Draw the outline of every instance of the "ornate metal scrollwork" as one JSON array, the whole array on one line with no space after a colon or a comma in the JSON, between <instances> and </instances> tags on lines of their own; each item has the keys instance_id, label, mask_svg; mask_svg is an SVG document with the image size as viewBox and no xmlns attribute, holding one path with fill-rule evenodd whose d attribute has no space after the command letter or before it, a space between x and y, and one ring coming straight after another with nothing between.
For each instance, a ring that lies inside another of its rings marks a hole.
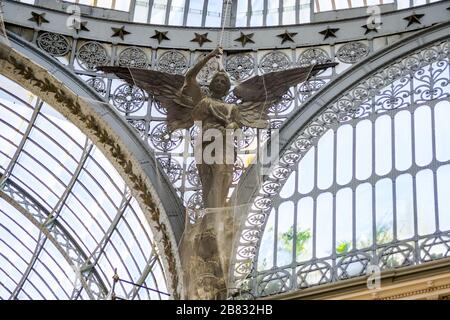
<instances>
[{"instance_id":1,"label":"ornate metal scrollwork","mask_svg":"<svg viewBox=\"0 0 450 320\"><path fill-rule=\"evenodd\" d=\"M102 78L94 77L87 80L86 81L87 84L91 87L98 93L102 96L106 96L106 85L105 81Z\"/></svg>"},{"instance_id":2,"label":"ornate metal scrollwork","mask_svg":"<svg viewBox=\"0 0 450 320\"><path fill-rule=\"evenodd\" d=\"M158 159L164 171L167 175L168 176L171 183L174 183L180 179L182 171L183 170L180 164L174 159L171 157L165 156L158 158Z\"/></svg>"},{"instance_id":3,"label":"ornate metal scrollwork","mask_svg":"<svg viewBox=\"0 0 450 320\"><path fill-rule=\"evenodd\" d=\"M166 122L161 122L154 127L151 131L150 135L150 140L155 148L160 151L166 152L171 151L177 148L181 143L183 139L183 133L179 130L171 133L168 128Z\"/></svg>"},{"instance_id":4,"label":"ornate metal scrollwork","mask_svg":"<svg viewBox=\"0 0 450 320\"><path fill-rule=\"evenodd\" d=\"M256 284L252 289L257 295L262 294L257 284L259 275L255 270L254 265L265 225L278 195L284 184L296 169L299 162L328 129L355 119L364 118L371 114L418 105L431 101L437 101L449 98L449 41L443 41L412 53L390 64L356 84L344 94L339 96L300 130L285 150L258 192L254 196L250 210L240 236L235 258L234 275L236 279L247 279L250 273ZM330 282L363 274L369 263L377 263L382 269L386 269L419 263L450 256L450 237L447 233L435 234L417 243L411 240L399 241L383 244L378 244L375 251L353 250L348 253L340 255L332 254L319 260L312 260L306 263L297 264L297 287L303 288L322 283ZM298 65L307 65L315 63L326 62L329 58L325 51L317 48L304 51L298 61ZM314 78L300 90L299 95L306 97L323 85L322 79ZM254 235L251 242L247 239L249 234ZM375 256L372 262L372 252Z\"/></svg>"},{"instance_id":5,"label":"ornate metal scrollwork","mask_svg":"<svg viewBox=\"0 0 450 320\"><path fill-rule=\"evenodd\" d=\"M230 75L231 79L241 81L246 79L253 75L255 66L254 58L249 54L235 54L227 57L226 64L225 68L229 75Z\"/></svg>"},{"instance_id":6,"label":"ornate metal scrollwork","mask_svg":"<svg viewBox=\"0 0 450 320\"><path fill-rule=\"evenodd\" d=\"M172 74L184 74L188 67L188 63L186 57L181 53L177 51L172 50L164 53L159 57L157 65L157 70L165 72Z\"/></svg>"},{"instance_id":7,"label":"ornate metal scrollwork","mask_svg":"<svg viewBox=\"0 0 450 320\"><path fill-rule=\"evenodd\" d=\"M138 86L134 86L127 84L122 84L115 90L112 98L113 104L119 111L126 113L133 113L137 111L142 108L144 104L147 99L144 91L137 87Z\"/></svg>"},{"instance_id":8,"label":"ornate metal scrollwork","mask_svg":"<svg viewBox=\"0 0 450 320\"><path fill-rule=\"evenodd\" d=\"M343 62L344 63L352 64L357 62L361 60L368 55L369 51L369 50L368 46L360 42L352 42L346 44L339 48L336 55L339 61Z\"/></svg>"},{"instance_id":9,"label":"ornate metal scrollwork","mask_svg":"<svg viewBox=\"0 0 450 320\"><path fill-rule=\"evenodd\" d=\"M331 60L328 54L325 50L318 48L312 48L306 50L300 54L297 60L297 65L301 67L304 67L316 64L321 64L326 63L331 61ZM321 71L317 74L323 73L325 71Z\"/></svg>"},{"instance_id":10,"label":"ornate metal scrollwork","mask_svg":"<svg viewBox=\"0 0 450 320\"><path fill-rule=\"evenodd\" d=\"M289 68L291 64L289 57L284 53L282 52L274 51L264 55L261 60L259 66L259 68L262 73L266 73L284 70L289 69Z\"/></svg>"},{"instance_id":11,"label":"ornate metal scrollwork","mask_svg":"<svg viewBox=\"0 0 450 320\"><path fill-rule=\"evenodd\" d=\"M147 68L149 64L148 61L147 57L145 53L142 49L135 47L129 47L124 50L119 54L118 61L118 65L123 67L142 68Z\"/></svg>"},{"instance_id":12,"label":"ornate metal scrollwork","mask_svg":"<svg viewBox=\"0 0 450 320\"><path fill-rule=\"evenodd\" d=\"M81 67L86 70L90 71L94 71L97 66L102 66L106 65L110 62L110 58L107 51L104 46L97 42L92 41L84 43L80 46L77 52L76 58Z\"/></svg>"},{"instance_id":13,"label":"ornate metal scrollwork","mask_svg":"<svg viewBox=\"0 0 450 320\"><path fill-rule=\"evenodd\" d=\"M51 55L56 57L60 56L64 56L71 50L71 45L68 39L62 35L50 32L45 32L40 34L36 40L37 46Z\"/></svg>"}]
</instances>

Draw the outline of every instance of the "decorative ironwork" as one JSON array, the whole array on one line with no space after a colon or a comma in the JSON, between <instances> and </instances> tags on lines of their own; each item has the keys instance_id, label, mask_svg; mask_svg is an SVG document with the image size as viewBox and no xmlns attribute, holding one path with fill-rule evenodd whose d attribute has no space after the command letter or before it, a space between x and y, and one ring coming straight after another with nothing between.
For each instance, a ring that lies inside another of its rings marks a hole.
<instances>
[{"instance_id":1,"label":"decorative ironwork","mask_svg":"<svg viewBox=\"0 0 450 320\"><path fill-rule=\"evenodd\" d=\"M158 44L165 40L170 40L167 36L168 31L163 32L156 30L155 31L155 35L151 36L150 38L158 40Z\"/></svg>"},{"instance_id":2,"label":"decorative ironwork","mask_svg":"<svg viewBox=\"0 0 450 320\"><path fill-rule=\"evenodd\" d=\"M329 129L351 121L355 123L370 116L373 120L384 111L403 110L425 103L442 101L450 97L449 62L449 41L444 41L417 51L392 63L361 81L323 110L312 120L302 128L280 157L279 162L272 167L271 172L253 199L253 204L241 233L236 252L234 268L235 280L248 279L250 274L254 281L253 292L261 296L260 277L269 271L257 271L254 267L264 228L277 197L288 179L298 166L299 162ZM444 231L419 241L412 238L401 241L390 239L374 245L372 250L353 250L339 255L335 254L298 265L296 284L301 288L364 274L369 263L376 263L383 269L405 266L450 256L450 231ZM306 51L300 57L298 63L304 65L327 60L329 56L322 50ZM300 88L301 92L305 97L314 90ZM323 83L320 78L320 83L309 83L310 86ZM319 81L316 78L310 81Z\"/></svg>"},{"instance_id":3,"label":"decorative ironwork","mask_svg":"<svg viewBox=\"0 0 450 320\"><path fill-rule=\"evenodd\" d=\"M268 110L270 114L273 114L277 115L281 114L285 112L292 106L293 102L295 99L294 94L289 90L283 95L282 100L278 103L270 106Z\"/></svg>"},{"instance_id":4,"label":"decorative ironwork","mask_svg":"<svg viewBox=\"0 0 450 320\"><path fill-rule=\"evenodd\" d=\"M164 122L156 125L151 131L150 135L150 139L153 145L157 150L165 152L174 150L180 145L183 139L183 135L181 131L177 130L171 133L170 132L166 123Z\"/></svg>"},{"instance_id":5,"label":"decorative ironwork","mask_svg":"<svg viewBox=\"0 0 450 320\"><path fill-rule=\"evenodd\" d=\"M160 157L158 159L163 169L166 173L171 183L174 183L180 179L182 171L183 170L180 164L174 159L170 157Z\"/></svg>"},{"instance_id":6,"label":"decorative ironwork","mask_svg":"<svg viewBox=\"0 0 450 320\"><path fill-rule=\"evenodd\" d=\"M314 78L302 84L298 87L298 98L300 103L302 103L305 101L321 88L322 86L326 84L326 80L317 78Z\"/></svg>"},{"instance_id":7,"label":"decorative ironwork","mask_svg":"<svg viewBox=\"0 0 450 320\"><path fill-rule=\"evenodd\" d=\"M188 67L188 63L186 58L181 52L173 51L168 51L164 53L159 57L157 66L158 70L172 74L184 74Z\"/></svg>"},{"instance_id":8,"label":"decorative ironwork","mask_svg":"<svg viewBox=\"0 0 450 320\"><path fill-rule=\"evenodd\" d=\"M237 182L240 178L245 168L242 159L239 157L237 157L234 165L233 178L233 182Z\"/></svg>"},{"instance_id":9,"label":"decorative ironwork","mask_svg":"<svg viewBox=\"0 0 450 320\"><path fill-rule=\"evenodd\" d=\"M79 47L77 54L77 60L81 67L86 70L90 71L94 71L97 66L101 66L106 65L110 62L110 58L104 46L97 42L90 41L85 43Z\"/></svg>"},{"instance_id":10,"label":"decorative ironwork","mask_svg":"<svg viewBox=\"0 0 450 320\"><path fill-rule=\"evenodd\" d=\"M448 257L450 256L450 233L441 235L430 237L423 242L421 246L421 261L425 262Z\"/></svg>"},{"instance_id":11,"label":"decorative ironwork","mask_svg":"<svg viewBox=\"0 0 450 320\"><path fill-rule=\"evenodd\" d=\"M242 134L236 142L235 140L235 146L239 149L244 149L249 147L255 139L256 137L256 132L254 128L247 127L243 127L241 131Z\"/></svg>"},{"instance_id":12,"label":"decorative ironwork","mask_svg":"<svg viewBox=\"0 0 450 320\"><path fill-rule=\"evenodd\" d=\"M278 271L266 274L261 279L258 283L258 291L259 295L263 296L276 294L288 291L291 286L291 280L290 282L291 277L290 273L284 270L278 270Z\"/></svg>"},{"instance_id":13,"label":"decorative ironwork","mask_svg":"<svg viewBox=\"0 0 450 320\"><path fill-rule=\"evenodd\" d=\"M319 262L313 262L302 266L298 269L297 274L297 284L298 288L305 288L316 285L327 283L331 281L332 277L331 267L329 263L323 261Z\"/></svg>"},{"instance_id":14,"label":"decorative ironwork","mask_svg":"<svg viewBox=\"0 0 450 320\"><path fill-rule=\"evenodd\" d=\"M45 17L46 13L39 13L32 11L31 13L32 17L27 20L30 21L36 22L37 25L40 26L43 24L41 23L49 23L49 22Z\"/></svg>"},{"instance_id":15,"label":"decorative ironwork","mask_svg":"<svg viewBox=\"0 0 450 320\"><path fill-rule=\"evenodd\" d=\"M192 42L196 42L198 43L201 48L205 42L213 42L207 37L208 35L208 33L201 34L197 33L195 33L195 38L190 41Z\"/></svg>"},{"instance_id":16,"label":"decorative ironwork","mask_svg":"<svg viewBox=\"0 0 450 320\"><path fill-rule=\"evenodd\" d=\"M119 111L126 113L133 113L141 109L147 99L145 94L143 90L138 87L127 84L122 84L115 90L112 98L113 104Z\"/></svg>"},{"instance_id":17,"label":"decorative ironwork","mask_svg":"<svg viewBox=\"0 0 450 320\"><path fill-rule=\"evenodd\" d=\"M318 48L311 48L313 49L308 49L301 53L297 61L298 66L303 67L312 65L317 64L321 64L326 63L331 61L331 60L328 54L325 50Z\"/></svg>"},{"instance_id":18,"label":"decorative ironwork","mask_svg":"<svg viewBox=\"0 0 450 320\"><path fill-rule=\"evenodd\" d=\"M383 249L379 255L378 259L381 269L393 269L391 268L406 266L414 264L414 248L410 245L406 243L401 244L389 246Z\"/></svg>"},{"instance_id":19,"label":"decorative ironwork","mask_svg":"<svg viewBox=\"0 0 450 320\"><path fill-rule=\"evenodd\" d=\"M333 37L331 38L336 38L336 32L340 30L339 28L329 28L328 26L328 28L324 30L319 32L320 34L324 35L324 40L326 40L328 38Z\"/></svg>"},{"instance_id":20,"label":"decorative ironwork","mask_svg":"<svg viewBox=\"0 0 450 320\"><path fill-rule=\"evenodd\" d=\"M203 216L204 212L203 211L204 207L203 206L203 201L202 192L199 190L192 194L187 202L187 212L191 223L193 223Z\"/></svg>"},{"instance_id":21,"label":"decorative ironwork","mask_svg":"<svg viewBox=\"0 0 450 320\"><path fill-rule=\"evenodd\" d=\"M289 57L285 54L282 52L277 51L273 51L264 55L260 62L259 67L262 73L266 73L278 71L285 70L289 68L291 63Z\"/></svg>"},{"instance_id":22,"label":"decorative ironwork","mask_svg":"<svg viewBox=\"0 0 450 320\"><path fill-rule=\"evenodd\" d=\"M229 75L231 79L241 81L239 80L244 80L252 76L254 72L255 64L253 57L249 54L234 54L227 57L226 64L226 70Z\"/></svg>"},{"instance_id":23,"label":"decorative ironwork","mask_svg":"<svg viewBox=\"0 0 450 320\"><path fill-rule=\"evenodd\" d=\"M339 61L346 63L352 64L357 62L359 61L368 55L369 51L369 50L368 46L362 43L358 42L352 42L346 44L339 48L336 55Z\"/></svg>"},{"instance_id":24,"label":"decorative ironwork","mask_svg":"<svg viewBox=\"0 0 450 320\"><path fill-rule=\"evenodd\" d=\"M187 178L189 182L192 186L198 187L201 186L200 178L198 172L195 161L192 161L188 167L187 172Z\"/></svg>"},{"instance_id":25,"label":"decorative ironwork","mask_svg":"<svg viewBox=\"0 0 450 320\"><path fill-rule=\"evenodd\" d=\"M128 122L129 123L139 132L140 136L144 137L145 136L147 131L146 126L146 121L144 120L127 120Z\"/></svg>"},{"instance_id":26,"label":"decorative ironwork","mask_svg":"<svg viewBox=\"0 0 450 320\"><path fill-rule=\"evenodd\" d=\"M282 40L281 44L285 44L283 43L287 41L291 42L295 42L293 38L299 33L289 33L288 30L284 30L286 31L282 34L277 35L277 37L281 38Z\"/></svg>"},{"instance_id":27,"label":"decorative ironwork","mask_svg":"<svg viewBox=\"0 0 450 320\"><path fill-rule=\"evenodd\" d=\"M106 96L106 85L105 81L101 78L94 77L87 80L86 79L86 83L90 86L98 93L103 96Z\"/></svg>"},{"instance_id":28,"label":"decorative ironwork","mask_svg":"<svg viewBox=\"0 0 450 320\"><path fill-rule=\"evenodd\" d=\"M135 47L129 47L122 51L119 55L118 62L119 66L125 67L138 68L147 68L149 64L148 61L147 57L145 53L142 49Z\"/></svg>"},{"instance_id":29,"label":"decorative ironwork","mask_svg":"<svg viewBox=\"0 0 450 320\"><path fill-rule=\"evenodd\" d=\"M336 268L336 276L338 280L348 279L353 277L366 275L368 266L371 262L371 256L364 252L358 252L360 253L348 254L347 253L338 261Z\"/></svg>"},{"instance_id":30,"label":"decorative ironwork","mask_svg":"<svg viewBox=\"0 0 450 320\"><path fill-rule=\"evenodd\" d=\"M254 35L254 33L246 34L245 34L241 32L240 35L241 36L237 38L233 41L241 42L243 48L248 43L254 43L254 40L253 42L252 38Z\"/></svg>"},{"instance_id":31,"label":"decorative ironwork","mask_svg":"<svg viewBox=\"0 0 450 320\"><path fill-rule=\"evenodd\" d=\"M67 38L59 34L49 32L45 32L40 34L36 41L38 47L55 57L64 56L68 53L71 48L69 41Z\"/></svg>"},{"instance_id":32,"label":"decorative ironwork","mask_svg":"<svg viewBox=\"0 0 450 320\"><path fill-rule=\"evenodd\" d=\"M125 26L123 26L119 28L113 27L110 28L113 30L113 35L110 37L120 37L121 40L124 40L124 38L126 35L131 34L131 33L125 30Z\"/></svg>"}]
</instances>

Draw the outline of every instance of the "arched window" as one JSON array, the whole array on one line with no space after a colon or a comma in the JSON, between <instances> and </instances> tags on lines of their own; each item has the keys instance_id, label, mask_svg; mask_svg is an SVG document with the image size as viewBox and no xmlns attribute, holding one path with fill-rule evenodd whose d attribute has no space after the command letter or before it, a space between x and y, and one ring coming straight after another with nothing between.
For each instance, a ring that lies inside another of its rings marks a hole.
<instances>
[{"instance_id":1,"label":"arched window","mask_svg":"<svg viewBox=\"0 0 450 320\"><path fill-rule=\"evenodd\" d=\"M367 78L338 99L314 120L301 129L291 145L284 153L269 180L262 185L260 195L256 198L241 237L235 272L237 279L252 278L249 284L255 295L266 295L303 288L366 274L367 267L372 264L384 269L413 265L450 256L450 203L448 195L450 191L450 89L449 42L442 42L405 57ZM252 237L258 244L253 251L256 255L252 258L249 242ZM255 227L261 222L264 232L259 237ZM270 195L276 189L281 190L276 197Z\"/></svg>"}]
</instances>

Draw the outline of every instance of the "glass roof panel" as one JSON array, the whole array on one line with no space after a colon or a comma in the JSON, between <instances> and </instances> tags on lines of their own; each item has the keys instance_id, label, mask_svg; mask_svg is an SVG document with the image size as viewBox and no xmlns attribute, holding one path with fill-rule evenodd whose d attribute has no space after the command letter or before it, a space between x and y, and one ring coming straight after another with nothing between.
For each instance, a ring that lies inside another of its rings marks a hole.
<instances>
[{"instance_id":1,"label":"glass roof panel","mask_svg":"<svg viewBox=\"0 0 450 320\"><path fill-rule=\"evenodd\" d=\"M108 160L79 129L55 110L10 80L0 75L0 141L5 142L0 144L0 273L2 277L0 288L0 299L84 299L95 298L104 299L110 294L112 279L116 269L120 278L128 281L144 283L144 279L153 278L152 286L166 289L157 251L154 247L150 228L142 211L117 171ZM164 298L164 295L130 295L135 285L120 283L116 294L125 298ZM90 271L80 274L89 276L89 285L83 288L77 276L81 269ZM22 212L3 199L10 199L23 208ZM48 233L40 232L40 227Z\"/></svg>"}]
</instances>

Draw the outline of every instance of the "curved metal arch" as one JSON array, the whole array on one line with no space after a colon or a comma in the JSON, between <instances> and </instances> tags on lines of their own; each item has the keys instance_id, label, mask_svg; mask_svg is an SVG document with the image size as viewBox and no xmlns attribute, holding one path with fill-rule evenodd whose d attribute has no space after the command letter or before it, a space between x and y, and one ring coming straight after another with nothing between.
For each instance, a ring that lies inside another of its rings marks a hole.
<instances>
[{"instance_id":1,"label":"curved metal arch","mask_svg":"<svg viewBox=\"0 0 450 320\"><path fill-rule=\"evenodd\" d=\"M38 211L34 214L18 203L12 194L16 193L20 193L21 197L28 198L29 196L24 193L15 185L11 182L7 182L8 187L0 192L0 198L6 201L22 214L34 225L40 230L45 237L42 239L48 239L56 248L63 257L67 263L75 269L76 267L76 261L71 257L56 238L55 236L61 236L65 239L72 250L79 253L83 260L87 260L88 256L64 228L57 221L54 226L56 230L51 231L48 226L47 220L49 213L36 202L34 201L31 205L36 207ZM100 293L106 296L107 292L107 288L99 274L95 271L93 283L97 285ZM82 289L85 289L90 298L95 298L89 284L84 277L80 277ZM17 283L17 288L21 291L20 283Z\"/></svg>"},{"instance_id":2,"label":"curved metal arch","mask_svg":"<svg viewBox=\"0 0 450 320\"><path fill-rule=\"evenodd\" d=\"M150 182L149 191L156 200L156 205L160 213L157 217L161 221L155 225L151 221L149 214L146 215L156 237L163 238L164 242L156 240L160 253L171 254L173 263L164 263L167 271L176 281L168 279L169 283L177 283L174 291L181 292L181 277L173 273L179 273L181 269L177 249L176 249L184 228L184 208L175 191L155 157L153 153L126 121L119 115L91 88L69 70L54 59L24 40L13 34L9 33L10 46L24 57L45 68L56 80L63 84L79 98L89 101L89 112L98 115L100 121L108 124L108 129L119 142L127 146L126 152L131 158L132 163L136 166L139 171L143 172ZM111 156L112 151L108 150L106 155L113 164L119 161ZM141 187L135 182L136 192L142 191L137 188ZM76 120L74 123L83 131L84 130ZM89 132L85 132L89 136L93 135ZM98 137L93 140L98 142ZM123 173L123 169L118 172ZM169 242L173 244L168 246Z\"/></svg>"},{"instance_id":3,"label":"curved metal arch","mask_svg":"<svg viewBox=\"0 0 450 320\"><path fill-rule=\"evenodd\" d=\"M278 135L279 149L279 154L266 153L274 147L270 139L262 149L262 154L268 155L271 164L276 164L278 156L282 156L286 152L299 133L303 131L307 125L314 121L317 116L346 92L375 72L390 64L400 58L424 48L429 45L443 40L450 39L450 21L432 27L419 33L401 40L367 57L344 72L325 85L308 100L303 105L301 109L291 115L281 127ZM248 168L232 196L233 203L237 206L248 207L243 213L245 215L249 213L252 205L264 181L260 174L262 168L261 164L257 163ZM232 282L236 279L234 273L237 262L236 258L241 235L245 229L245 216L241 216L237 219L242 222L237 231L233 246L229 274ZM280 188L271 198L271 200L279 197ZM264 225L260 233L264 231Z\"/></svg>"}]
</instances>

